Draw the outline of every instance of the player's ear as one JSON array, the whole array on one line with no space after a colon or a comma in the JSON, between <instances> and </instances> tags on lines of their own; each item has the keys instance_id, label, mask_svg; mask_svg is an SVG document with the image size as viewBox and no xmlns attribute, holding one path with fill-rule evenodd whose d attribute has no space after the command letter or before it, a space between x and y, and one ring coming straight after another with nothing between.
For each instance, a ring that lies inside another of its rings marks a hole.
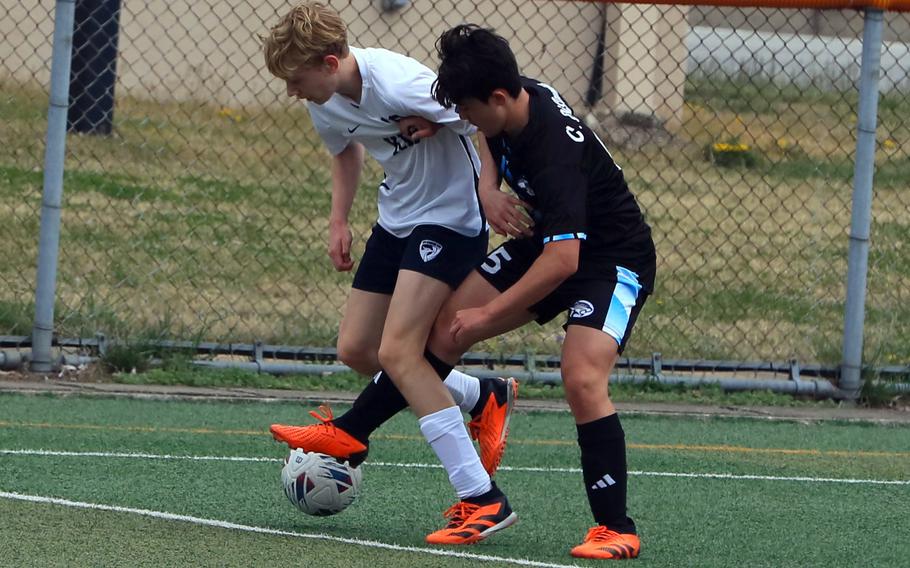
<instances>
[{"instance_id":1,"label":"player's ear","mask_svg":"<svg viewBox=\"0 0 910 568\"><path fill-rule=\"evenodd\" d=\"M493 90L490 96L487 101L487 104L494 106L501 106L505 105L507 101L511 98L508 93L505 89L498 88Z\"/></svg>"},{"instance_id":2,"label":"player's ear","mask_svg":"<svg viewBox=\"0 0 910 568\"><path fill-rule=\"evenodd\" d=\"M337 71L340 67L340 61L338 57L334 55L327 55L323 57L322 63L326 68L329 72L333 73Z\"/></svg>"}]
</instances>

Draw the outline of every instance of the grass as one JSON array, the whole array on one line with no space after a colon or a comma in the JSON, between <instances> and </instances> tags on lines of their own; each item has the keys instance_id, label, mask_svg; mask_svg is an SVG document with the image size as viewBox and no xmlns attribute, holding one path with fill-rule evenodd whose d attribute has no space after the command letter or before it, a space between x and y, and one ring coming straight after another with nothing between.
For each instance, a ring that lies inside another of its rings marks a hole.
<instances>
[{"instance_id":1,"label":"grass","mask_svg":"<svg viewBox=\"0 0 910 568\"><path fill-rule=\"evenodd\" d=\"M133 514L101 511L75 511L53 505L5 501L0 501L0 514L8 520L0 525L11 542L19 542L20 546L10 547L0 544L0 552L11 566L34 565L37 558L42 566L73 566L72 561L85 559L95 566L119 566L126 562L135 567L215 565L225 567L275 566L287 561L290 551L297 547L307 559L318 559L318 563L305 560L296 564L324 568L369 568L377 564L377 554L360 555L356 547L308 539L297 539L284 536L267 536L186 524L179 529L179 537L175 533L175 522L140 517ZM378 555L383 565L408 566L409 553L383 552ZM114 535L111 540L102 543L85 535L103 533ZM471 561L451 561L450 566L471 566ZM48 542L42 542L34 537L38 534L48 535ZM17 518L30 518L28 524L10 521Z\"/></svg>"},{"instance_id":2,"label":"grass","mask_svg":"<svg viewBox=\"0 0 910 568\"><path fill-rule=\"evenodd\" d=\"M3 329L5 334L14 335L27 335L31 332L34 322L34 306L29 304L4 301L0 301L0 329Z\"/></svg>"},{"instance_id":3,"label":"grass","mask_svg":"<svg viewBox=\"0 0 910 568\"><path fill-rule=\"evenodd\" d=\"M164 519L150 519L123 512L94 511L0 498L0 528L7 537L0 545L0 554L14 565L113 565L168 566L192 564L235 566L267 565L282 557L303 566L477 566L480 560L426 554L422 536L442 523L439 513L454 500L444 473L436 468L405 465L437 463L410 414L400 414L374 434L362 493L351 508L335 517L309 518L294 510L281 493L277 481L283 450L264 433L270 421L299 422L306 414L299 404L185 402L42 396L0 395L5 410L0 426L0 450L18 450L0 458L0 491L199 517L300 534L369 541L414 549L393 551L354 543L245 532ZM902 566L910 547L896 536L910 530L905 512L910 503L907 485L845 484L820 479L907 480L910 446L906 427L853 423L814 423L624 415L629 461L629 508L643 538L642 566L680 566L679 550L686 550L686 566L853 566L852 544L843 539L843 519L859 519L863 526L864 562L876 566ZM475 547L456 551L508 559L592 566L597 562L574 561L566 554L591 523L577 469L578 453L571 418L562 413L516 413L504 467L496 476L522 520L516 526ZM47 455L40 451L67 451L73 455ZM710 478L716 472L733 477Z\"/></svg>"},{"instance_id":4,"label":"grass","mask_svg":"<svg viewBox=\"0 0 910 568\"><path fill-rule=\"evenodd\" d=\"M58 288L58 334L129 337L164 328L168 337L326 346L333 344L351 275L333 272L324 253L329 200L329 163L302 108L224 108L200 103L155 104L123 95L117 102L113 137L69 136ZM834 364L840 359L855 129L855 95L799 89L736 78L710 80L693 78L687 84L683 127L670 142L649 142L637 147L611 147L653 226L659 257L658 288L642 314L627 353L636 358L659 350L665 358L798 360ZM866 359L871 365L910 361L910 267L905 260L910 200L904 189L910 178L910 98L896 92L881 98L867 316ZM20 318L31 306L41 183L42 138L47 96L21 85L4 84L0 104L0 136L12 142L0 148L0 192L12 205L0 212L0 237L18 252L0 266L0 281L4 286L0 333L21 329ZM530 327L478 346L479 351L555 353L562 335L559 321L542 328ZM365 173L352 216L356 236L353 255L358 258L375 214L375 189L382 172L373 163ZM745 143L757 158L752 167L710 165L702 154L706 145Z\"/></svg>"}]
</instances>

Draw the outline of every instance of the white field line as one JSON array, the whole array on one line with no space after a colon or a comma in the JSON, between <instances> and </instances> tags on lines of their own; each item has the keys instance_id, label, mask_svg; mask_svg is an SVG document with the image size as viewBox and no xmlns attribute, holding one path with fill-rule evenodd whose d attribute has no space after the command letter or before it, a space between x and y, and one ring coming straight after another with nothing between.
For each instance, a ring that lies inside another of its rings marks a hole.
<instances>
[{"instance_id":1,"label":"white field line","mask_svg":"<svg viewBox=\"0 0 910 568\"><path fill-rule=\"evenodd\" d=\"M462 558L486 562L503 562L523 566L547 568L578 568L577 565L556 564L517 558L500 557L439 549L404 546L368 540L345 538L319 533L311 533L295 532L245 525L224 521L150 510L74 501L64 499L0 491L0 498L21 501L50 504L75 508L97 510L137 515L170 521L186 522L199 525L271 535L328 541L374 548L447 557Z\"/></svg>"},{"instance_id":2,"label":"white field line","mask_svg":"<svg viewBox=\"0 0 910 568\"><path fill-rule=\"evenodd\" d=\"M181 455L140 453L98 452L81 452L21 449L0 449L0 455L42 456L53 457L86 457L164 460L213 461L240 462L266 462L281 463L284 459L266 457L215 456ZM826 478L803 476L772 476L741 474L713 473L665 472L631 470L628 474L637 476L654 477L748 480L823 483L863 484L872 485L910 485L910 480L889 480L842 478ZM545 473L581 473L581 468L525 467L501 466L498 471ZM369 467L393 467L409 469L440 469L442 465L425 463L373 462L364 464Z\"/></svg>"}]
</instances>

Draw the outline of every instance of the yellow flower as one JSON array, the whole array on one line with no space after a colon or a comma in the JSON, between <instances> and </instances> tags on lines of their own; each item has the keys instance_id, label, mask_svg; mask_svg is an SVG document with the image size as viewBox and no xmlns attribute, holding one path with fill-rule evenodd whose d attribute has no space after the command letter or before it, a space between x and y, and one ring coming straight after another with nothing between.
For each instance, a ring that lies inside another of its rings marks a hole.
<instances>
[{"instance_id":1,"label":"yellow flower","mask_svg":"<svg viewBox=\"0 0 910 568\"><path fill-rule=\"evenodd\" d=\"M893 140L889 138L890 139L886 139L883 143L884 148L889 150L894 149L898 147L898 144Z\"/></svg>"},{"instance_id":2,"label":"yellow flower","mask_svg":"<svg viewBox=\"0 0 910 568\"><path fill-rule=\"evenodd\" d=\"M749 146L745 144L736 144L718 143L713 144L713 150L716 152L745 152L749 150Z\"/></svg>"},{"instance_id":3,"label":"yellow flower","mask_svg":"<svg viewBox=\"0 0 910 568\"><path fill-rule=\"evenodd\" d=\"M220 117L229 119L235 122L240 122L243 118L238 112L228 107L221 107L217 113Z\"/></svg>"},{"instance_id":4,"label":"yellow flower","mask_svg":"<svg viewBox=\"0 0 910 568\"><path fill-rule=\"evenodd\" d=\"M787 148L790 144L789 140L785 138L781 138L777 140L777 146L782 150Z\"/></svg>"}]
</instances>

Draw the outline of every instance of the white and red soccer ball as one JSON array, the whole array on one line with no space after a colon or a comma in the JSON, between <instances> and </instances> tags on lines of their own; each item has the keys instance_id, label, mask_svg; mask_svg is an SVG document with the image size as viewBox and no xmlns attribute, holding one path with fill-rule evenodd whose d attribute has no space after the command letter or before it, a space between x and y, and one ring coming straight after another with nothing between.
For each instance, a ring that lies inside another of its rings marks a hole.
<instances>
[{"instance_id":1,"label":"white and red soccer ball","mask_svg":"<svg viewBox=\"0 0 910 568\"><path fill-rule=\"evenodd\" d=\"M362 480L361 468L352 468L345 462L340 462L335 458L328 455L314 452L308 453L295 448L290 453L281 472L282 485L286 496L296 507L305 513L316 516L326 516L341 512L354 501L359 491Z\"/></svg>"}]
</instances>

